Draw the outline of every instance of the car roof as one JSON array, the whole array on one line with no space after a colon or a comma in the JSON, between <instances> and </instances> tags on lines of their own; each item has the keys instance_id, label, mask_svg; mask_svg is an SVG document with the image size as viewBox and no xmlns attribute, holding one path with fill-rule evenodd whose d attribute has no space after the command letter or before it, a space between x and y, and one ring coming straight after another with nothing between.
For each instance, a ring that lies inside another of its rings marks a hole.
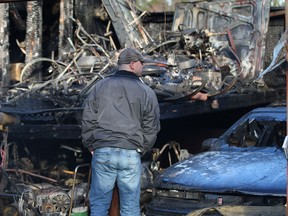
<instances>
[{"instance_id":1,"label":"car roof","mask_svg":"<svg viewBox=\"0 0 288 216\"><path fill-rule=\"evenodd\" d=\"M252 110L243 116L230 127L230 129L234 128L242 122L248 120L246 119L251 119L256 118L257 120L274 119L272 120L282 121L286 121L287 116L286 113L286 107L282 106L273 107L267 106L266 107L262 107L256 108Z\"/></svg>"}]
</instances>

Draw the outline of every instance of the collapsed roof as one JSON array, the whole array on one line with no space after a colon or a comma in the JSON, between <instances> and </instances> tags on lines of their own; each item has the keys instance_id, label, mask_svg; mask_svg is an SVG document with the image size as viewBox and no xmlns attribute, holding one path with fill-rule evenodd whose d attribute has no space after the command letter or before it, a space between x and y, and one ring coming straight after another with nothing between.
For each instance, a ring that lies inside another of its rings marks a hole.
<instances>
[{"instance_id":1,"label":"collapsed roof","mask_svg":"<svg viewBox=\"0 0 288 216\"><path fill-rule=\"evenodd\" d=\"M2 84L1 88L3 103L1 112L17 113L55 108L80 108L85 98L94 83L115 71L118 53L125 47L136 47L151 58L158 60L164 64L145 65L143 73L143 81L154 89L163 108L161 110L163 118L193 114L194 110L187 113L178 110L182 109L180 104L175 110L171 105L180 103L184 106L199 92L207 94L210 99L219 99L226 109L233 107L229 106L228 97L221 101L222 95L240 96L245 91L255 92L263 95L254 103L266 103L276 96L272 89L267 89L262 81L253 82L264 68L265 42L269 18L270 1L192 1L176 4L171 29L164 31L157 31L157 34L149 33L141 19L147 15L146 11L140 13L132 2L123 0L113 1L76 1L60 1L60 4L34 1L30 1L23 3L0 4L1 16L1 40L6 42L0 46L2 56L0 63L2 70ZM43 7L51 7L51 20L45 16L47 12ZM239 105L233 104L233 106L246 106L255 104L246 104L241 98ZM9 33L14 26L19 30L9 37ZM202 106L211 106L210 102L202 102Z\"/></svg>"}]
</instances>

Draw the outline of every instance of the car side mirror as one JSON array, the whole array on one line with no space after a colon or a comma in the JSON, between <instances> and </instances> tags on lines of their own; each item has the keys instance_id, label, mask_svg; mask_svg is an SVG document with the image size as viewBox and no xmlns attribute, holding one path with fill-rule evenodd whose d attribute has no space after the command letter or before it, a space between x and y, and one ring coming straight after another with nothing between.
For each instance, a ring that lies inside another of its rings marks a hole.
<instances>
[{"instance_id":1,"label":"car side mirror","mask_svg":"<svg viewBox=\"0 0 288 216\"><path fill-rule=\"evenodd\" d=\"M211 138L204 140L201 145L202 149L202 151L209 151L218 150L220 147L220 143L218 138Z\"/></svg>"},{"instance_id":2,"label":"car side mirror","mask_svg":"<svg viewBox=\"0 0 288 216\"><path fill-rule=\"evenodd\" d=\"M288 159L288 136L286 136L283 143L282 148L283 148L285 155L287 161Z\"/></svg>"}]
</instances>

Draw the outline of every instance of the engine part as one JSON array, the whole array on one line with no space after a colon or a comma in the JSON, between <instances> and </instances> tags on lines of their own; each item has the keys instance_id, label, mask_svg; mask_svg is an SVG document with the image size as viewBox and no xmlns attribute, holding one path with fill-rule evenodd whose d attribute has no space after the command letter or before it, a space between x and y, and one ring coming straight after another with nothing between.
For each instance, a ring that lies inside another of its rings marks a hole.
<instances>
[{"instance_id":1,"label":"engine part","mask_svg":"<svg viewBox=\"0 0 288 216\"><path fill-rule=\"evenodd\" d=\"M60 212L65 213L67 212L69 208L70 198L66 192L52 188L48 188L41 192L40 194L36 195L37 204L41 213L54 212Z\"/></svg>"}]
</instances>

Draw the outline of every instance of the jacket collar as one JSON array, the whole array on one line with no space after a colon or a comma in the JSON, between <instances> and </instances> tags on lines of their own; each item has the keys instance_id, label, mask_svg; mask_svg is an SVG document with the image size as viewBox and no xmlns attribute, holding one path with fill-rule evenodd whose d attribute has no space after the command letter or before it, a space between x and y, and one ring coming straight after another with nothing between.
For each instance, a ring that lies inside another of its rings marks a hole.
<instances>
[{"instance_id":1,"label":"jacket collar","mask_svg":"<svg viewBox=\"0 0 288 216\"><path fill-rule=\"evenodd\" d=\"M127 77L135 79L139 79L139 78L135 73L124 70L118 70L114 75L114 76L119 77Z\"/></svg>"}]
</instances>

